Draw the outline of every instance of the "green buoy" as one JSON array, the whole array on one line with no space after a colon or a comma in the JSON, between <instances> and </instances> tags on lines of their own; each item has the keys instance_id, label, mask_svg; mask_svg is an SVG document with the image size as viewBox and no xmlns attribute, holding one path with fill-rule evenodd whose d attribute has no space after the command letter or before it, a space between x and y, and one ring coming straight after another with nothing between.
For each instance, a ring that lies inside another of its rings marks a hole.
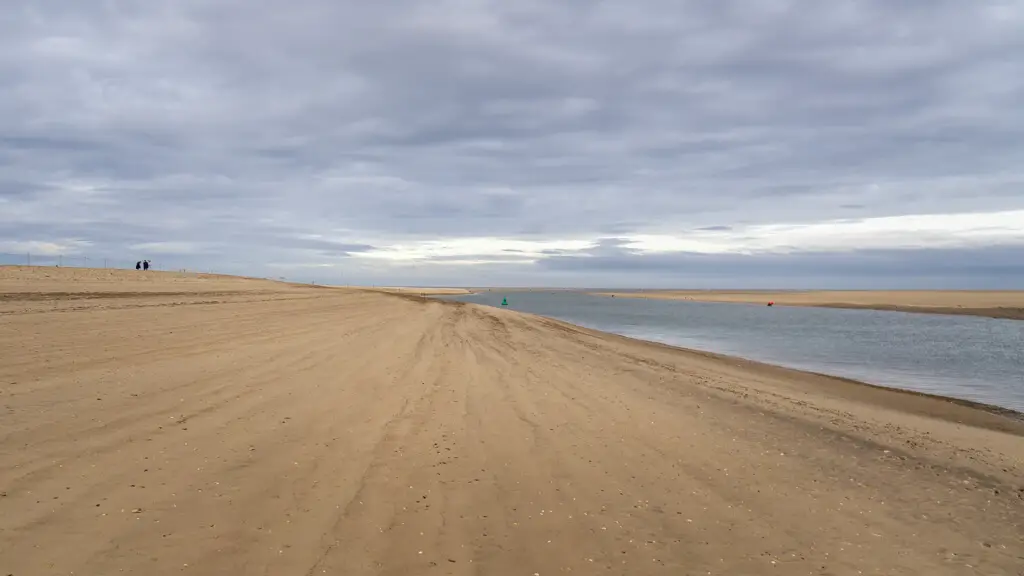
<instances>
[{"instance_id":1,"label":"green buoy","mask_svg":"<svg viewBox=\"0 0 1024 576\"><path fill-rule=\"evenodd\" d=\"M503 298L503 300L501 304L503 306L508 306L507 299L508 298Z\"/></svg>"}]
</instances>

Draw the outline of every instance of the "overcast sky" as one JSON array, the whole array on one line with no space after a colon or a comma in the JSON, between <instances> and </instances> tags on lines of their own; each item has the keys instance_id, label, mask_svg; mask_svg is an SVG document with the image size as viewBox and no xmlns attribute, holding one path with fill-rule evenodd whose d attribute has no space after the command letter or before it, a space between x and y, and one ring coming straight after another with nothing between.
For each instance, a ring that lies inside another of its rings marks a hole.
<instances>
[{"instance_id":1,"label":"overcast sky","mask_svg":"<svg viewBox=\"0 0 1024 576\"><path fill-rule=\"evenodd\" d=\"M343 283L643 287L1024 287L1024 0L635 0L614 2L530 0L4 0L0 17L0 262L54 262L130 265L146 257L162 268L187 268Z\"/></svg>"}]
</instances>

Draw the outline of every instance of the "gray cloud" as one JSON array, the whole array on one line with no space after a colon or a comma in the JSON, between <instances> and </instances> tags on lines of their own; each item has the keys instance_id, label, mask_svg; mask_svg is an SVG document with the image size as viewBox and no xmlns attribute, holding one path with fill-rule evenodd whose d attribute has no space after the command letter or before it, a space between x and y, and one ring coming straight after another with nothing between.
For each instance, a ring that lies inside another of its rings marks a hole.
<instances>
[{"instance_id":1,"label":"gray cloud","mask_svg":"<svg viewBox=\"0 0 1024 576\"><path fill-rule=\"evenodd\" d=\"M963 289L991 289L1024 284L1024 263L1017 248L988 248L982 249L869 250L856 253L812 252L750 256L731 254L718 255L685 253L654 255L617 254L595 255L582 252L577 255L565 255L542 261L541 266L557 271L589 274L599 283L606 286L643 287L632 280L634 275L658 278L663 286L683 285L699 287L820 288L909 288L927 282L944 288Z\"/></svg>"},{"instance_id":2,"label":"gray cloud","mask_svg":"<svg viewBox=\"0 0 1024 576\"><path fill-rule=\"evenodd\" d=\"M720 270L722 280L757 280L753 257L773 271L783 265L808 278L827 270L838 278L869 270L878 276L917 270L922 284L934 281L933 269L915 268L928 250L817 255L826 266L816 269L804 255L752 257L639 254L607 239L584 258L564 248L546 248L535 265L509 253L498 264L447 266L457 256L437 256L429 272L357 257L384 245L487 236L530 240L619 238L686 231L742 233L743 226L924 214L1024 210L1024 3L991 0L782 2L644 0L626 4L404 0L386 3L320 0L138 0L122 2L9 0L0 23L0 247L13 262L23 246L128 260L149 256L167 265L267 274L286 267L339 278L397 283L402 275L453 284L507 281L562 284L629 273L639 284L686 280L671 272L677 259ZM949 273L980 275L1007 286L1021 280L996 265ZM971 249L975 262L1009 249L997 245ZM815 253L815 246L795 245L793 251Z\"/></svg>"}]
</instances>

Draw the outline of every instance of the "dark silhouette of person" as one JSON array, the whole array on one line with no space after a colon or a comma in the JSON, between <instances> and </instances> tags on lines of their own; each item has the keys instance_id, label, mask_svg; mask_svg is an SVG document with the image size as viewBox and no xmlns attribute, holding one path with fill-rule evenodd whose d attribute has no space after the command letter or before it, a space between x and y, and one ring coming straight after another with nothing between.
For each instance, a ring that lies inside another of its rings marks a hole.
<instances>
[{"instance_id":1,"label":"dark silhouette of person","mask_svg":"<svg viewBox=\"0 0 1024 576\"><path fill-rule=\"evenodd\" d=\"M150 267L150 263L148 260L144 260L143 263L143 268L144 270L148 270Z\"/></svg>"},{"instance_id":2,"label":"dark silhouette of person","mask_svg":"<svg viewBox=\"0 0 1024 576\"><path fill-rule=\"evenodd\" d=\"M142 266L142 265L141 261L137 261L136 266L136 270L140 270Z\"/></svg>"}]
</instances>

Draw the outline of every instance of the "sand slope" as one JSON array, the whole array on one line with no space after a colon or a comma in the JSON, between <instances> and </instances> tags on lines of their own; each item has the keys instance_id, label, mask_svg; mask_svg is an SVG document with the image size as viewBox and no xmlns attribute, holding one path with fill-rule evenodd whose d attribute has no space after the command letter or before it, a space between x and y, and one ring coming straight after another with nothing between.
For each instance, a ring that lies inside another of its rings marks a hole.
<instances>
[{"instance_id":1,"label":"sand slope","mask_svg":"<svg viewBox=\"0 0 1024 576\"><path fill-rule=\"evenodd\" d=\"M0 312L0 574L274 574L490 574L1019 574L1024 564L1024 425L1012 419L942 401L601 334L514 312L368 292L305 288L221 278L214 293L166 287L154 274L154 296L136 289L48 301L7 298ZM45 288L50 294L78 289L71 273Z\"/></svg>"},{"instance_id":2,"label":"sand slope","mask_svg":"<svg viewBox=\"0 0 1024 576\"><path fill-rule=\"evenodd\" d=\"M650 290L641 292L600 292L601 295L620 297L763 304L773 302L778 305L845 308L855 308L927 313L969 315L1013 319L1024 319L1024 291L954 291L950 290L918 291L740 291L714 290Z\"/></svg>"}]
</instances>

